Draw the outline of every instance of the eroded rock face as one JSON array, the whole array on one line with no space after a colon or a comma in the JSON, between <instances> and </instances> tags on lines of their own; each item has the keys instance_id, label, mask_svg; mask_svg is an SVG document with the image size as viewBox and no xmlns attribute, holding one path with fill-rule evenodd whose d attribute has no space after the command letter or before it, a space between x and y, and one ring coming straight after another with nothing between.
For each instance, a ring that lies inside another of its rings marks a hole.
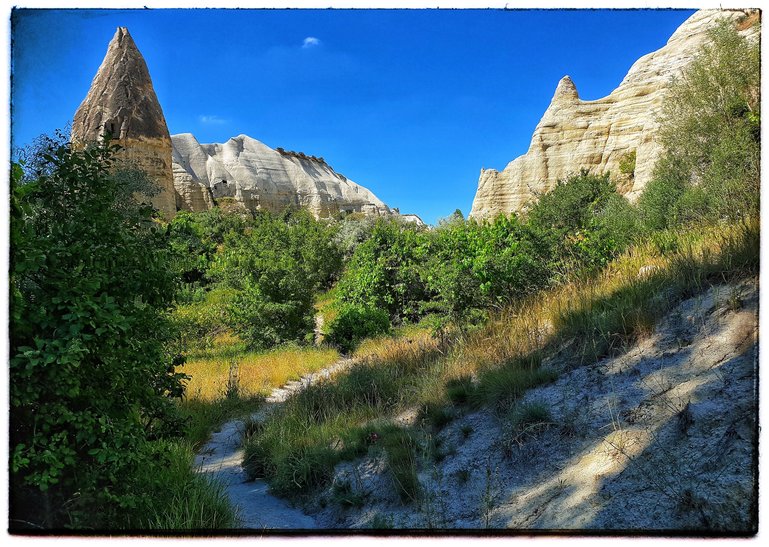
<instances>
[{"instance_id":1,"label":"eroded rock face","mask_svg":"<svg viewBox=\"0 0 769 547\"><path fill-rule=\"evenodd\" d=\"M100 140L105 133L110 133L123 148L119 156L134 166L146 172L159 188L159 194L151 199L153 205L167 216L171 216L177 211L171 160L171 140L164 116L153 87L147 65L126 28L119 27L110 43L105 57L92 83L87 95L74 116L72 131L72 142L83 144Z\"/></svg>"},{"instance_id":2,"label":"eroded rock face","mask_svg":"<svg viewBox=\"0 0 769 547\"><path fill-rule=\"evenodd\" d=\"M334 171L323 159L301 154L272 149L261 142L245 135L234 137L222 144L200 144L191 133L172 135L174 184L177 192L177 205L179 210L202 211L209 209L223 198L229 198L247 211L263 210L279 212L289 207L306 208L317 218L333 217L341 212L358 212L373 216L391 215L392 211L370 191Z\"/></svg>"},{"instance_id":3,"label":"eroded rock face","mask_svg":"<svg viewBox=\"0 0 769 547\"><path fill-rule=\"evenodd\" d=\"M678 28L664 47L639 59L631 68L619 86L609 96L593 101L581 101L573 81L567 75L559 82L551 103L535 129L528 152L509 163L503 171L482 169L470 216L477 219L492 218L498 214L522 211L537 196L552 189L558 180L584 169L594 173L611 172L618 184L618 190L630 200L636 199L651 177L653 167L660 155L661 148L655 137L659 126L658 119L668 83L689 63L707 38L707 31L724 18L737 22L746 16L746 10L701 10L694 14ZM620 162L631 157L635 153L635 171L631 174L620 173ZM740 30L747 35L758 34L758 26Z\"/></svg>"}]
</instances>

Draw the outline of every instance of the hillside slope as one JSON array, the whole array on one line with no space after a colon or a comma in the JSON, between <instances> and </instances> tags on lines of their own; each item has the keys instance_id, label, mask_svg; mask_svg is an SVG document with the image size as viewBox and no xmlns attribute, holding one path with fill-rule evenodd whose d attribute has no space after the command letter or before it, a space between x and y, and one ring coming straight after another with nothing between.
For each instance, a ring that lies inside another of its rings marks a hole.
<instances>
[{"instance_id":1,"label":"hillside slope","mask_svg":"<svg viewBox=\"0 0 769 547\"><path fill-rule=\"evenodd\" d=\"M333 485L308 506L322 527L474 528L617 530L645 532L659 530L754 532L757 524L757 279L750 279L735 285L718 286L681 303L660 321L652 334L623 354L569 370L556 356L543 364L562 372L555 383L528 391L519 408L543 407L548 418L515 426L487 410L465 414L436 435L434 441L446 457L420 470L419 478L425 491L419 504L403 505L392 487L384 458L369 457L337 466ZM361 508L340 509L339 504L327 504L342 483L364 502Z\"/></svg>"}]
</instances>

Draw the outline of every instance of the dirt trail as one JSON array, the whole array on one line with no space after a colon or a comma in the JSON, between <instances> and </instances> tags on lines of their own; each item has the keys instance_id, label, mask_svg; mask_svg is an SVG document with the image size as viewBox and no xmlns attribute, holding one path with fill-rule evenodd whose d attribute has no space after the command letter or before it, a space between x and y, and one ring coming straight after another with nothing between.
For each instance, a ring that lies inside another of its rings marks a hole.
<instances>
[{"instance_id":1,"label":"dirt trail","mask_svg":"<svg viewBox=\"0 0 769 547\"><path fill-rule=\"evenodd\" d=\"M250 481L241 465L243 457L242 436L245 417L227 422L211 438L196 455L195 464L198 472L213 476L224 485L231 502L238 512L239 527L247 529L281 529L304 530L318 528L314 518L291 506L284 500L270 494L267 483L263 480ZM353 361L349 359L343 359L331 366L275 389L266 400L266 404L250 417L254 419L263 420L288 398L316 382L330 377L338 372L351 366Z\"/></svg>"}]
</instances>

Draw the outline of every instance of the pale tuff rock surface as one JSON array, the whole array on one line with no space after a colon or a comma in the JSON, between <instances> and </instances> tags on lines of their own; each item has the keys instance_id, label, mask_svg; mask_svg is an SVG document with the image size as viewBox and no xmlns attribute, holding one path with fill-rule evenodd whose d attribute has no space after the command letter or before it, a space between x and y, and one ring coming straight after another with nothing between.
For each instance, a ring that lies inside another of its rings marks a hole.
<instances>
[{"instance_id":1,"label":"pale tuff rock surface","mask_svg":"<svg viewBox=\"0 0 769 547\"><path fill-rule=\"evenodd\" d=\"M659 323L653 333L622 355L583 365L566 362L557 354L542 364L562 372L555 382L528 391L520 404L541 404L551 414L548 422L515 431L506 419L487 410L465 413L432 438L444 457L438 461L422 457L418 472L422 490L421 500L404 506L398 498L382 452L373 451L366 457L336 466L334 483L348 485L363 501L361 508L347 508L334 501L334 485L310 500L307 509L321 528L399 528L557 530L671 531L753 533L757 524L758 286L755 278L737 284L717 287L681 303Z\"/></svg>"},{"instance_id":2,"label":"pale tuff rock surface","mask_svg":"<svg viewBox=\"0 0 769 547\"><path fill-rule=\"evenodd\" d=\"M153 87L147 65L126 28L119 27L110 43L105 57L84 100L75 114L72 129L72 142L84 144L99 141L104 134L109 132L123 148L119 156L146 172L159 188L159 194L152 198L153 205L167 215L173 215L176 209L171 158L171 140L164 116Z\"/></svg>"},{"instance_id":3,"label":"pale tuff rock surface","mask_svg":"<svg viewBox=\"0 0 769 547\"><path fill-rule=\"evenodd\" d=\"M747 14L741 10L700 10L693 15L677 29L664 47L639 59L631 68L619 86L609 96L593 101L581 101L574 82L567 75L559 82L551 103L534 131L528 152L513 161L501 172L493 169L482 169L470 217L478 219L491 218L501 213L519 212L539 195L552 189L558 180L584 169L594 173L610 172L618 182L619 191L632 201L637 197L650 179L653 168L662 150L654 138L659 126L657 120L663 103L667 85L692 59L707 39L707 31L721 19L738 20ZM635 175L621 175L619 168L620 160L635 151L636 157ZM757 26L741 31L750 35L758 35Z\"/></svg>"},{"instance_id":4,"label":"pale tuff rock surface","mask_svg":"<svg viewBox=\"0 0 769 547\"><path fill-rule=\"evenodd\" d=\"M210 209L219 198L231 198L245 209L252 211L263 210L278 212L290 207L305 207L317 218L331 217L341 212L357 212L373 216L391 215L391 210L370 191L334 171L324 160L297 153L275 150L257 140L245 135L234 137L222 144L200 144L192 134L187 133L171 136L173 145L174 179L180 210L200 211Z\"/></svg>"}]
</instances>

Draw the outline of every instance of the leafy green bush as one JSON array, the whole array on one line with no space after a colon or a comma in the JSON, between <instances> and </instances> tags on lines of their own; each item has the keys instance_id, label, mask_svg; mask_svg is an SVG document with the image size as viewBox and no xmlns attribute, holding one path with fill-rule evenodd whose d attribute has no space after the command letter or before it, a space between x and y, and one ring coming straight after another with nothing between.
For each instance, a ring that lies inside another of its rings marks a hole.
<instances>
[{"instance_id":1,"label":"leafy green bush","mask_svg":"<svg viewBox=\"0 0 769 547\"><path fill-rule=\"evenodd\" d=\"M527 222L530 229L548 242L551 259L550 266L562 279L584 271L593 272L602 267L626 246L625 236L616 231L619 227L619 218L627 211L617 199L616 187L607 174L593 175L584 170L578 174L559 181L554 189L541 197L528 213Z\"/></svg>"},{"instance_id":2,"label":"leafy green bush","mask_svg":"<svg viewBox=\"0 0 769 547\"><path fill-rule=\"evenodd\" d=\"M550 283L551 277L548 267L546 241L513 216L500 216L490 223L464 222L457 217L453 221L443 224L426 237L427 259L422 274L440 309L454 321L471 323L485 317L479 312L501 307L545 287Z\"/></svg>"},{"instance_id":3,"label":"leafy green bush","mask_svg":"<svg viewBox=\"0 0 769 547\"><path fill-rule=\"evenodd\" d=\"M348 352L355 348L360 341L366 338L390 332L390 324L389 317L386 311L375 308L370 308L346 303L329 326L329 333L327 339L330 343L335 344L343 351Z\"/></svg>"},{"instance_id":4,"label":"leafy green bush","mask_svg":"<svg viewBox=\"0 0 769 547\"><path fill-rule=\"evenodd\" d=\"M105 143L77 151L65 143L52 141L42 154L44 169L25 182L21 165L13 165L11 184L10 331L10 461L12 485L19 496L11 510L12 516L44 526L88 525L88 512L99 506L100 513L131 502L124 485L128 477L144 464L142 447L148 438L184 432L172 398L181 396L184 375L173 372L179 363L165 349L172 332L165 313L173 297L173 279L169 272L165 233L151 218L153 208L135 201L136 190L145 187L144 196L152 193L151 183L140 173L121 174L113 159L117 147Z\"/></svg>"},{"instance_id":5,"label":"leafy green bush","mask_svg":"<svg viewBox=\"0 0 769 547\"><path fill-rule=\"evenodd\" d=\"M208 271L220 246L228 236L241 233L245 230L246 221L241 215L224 213L218 207L209 211L197 213L179 212L168 225L169 243L171 254L171 267L182 289L179 293L182 302L194 302L201 293L195 289L208 287L212 282Z\"/></svg>"},{"instance_id":6,"label":"leafy green bush","mask_svg":"<svg viewBox=\"0 0 769 547\"><path fill-rule=\"evenodd\" d=\"M404 319L418 319L420 311L421 303L429 300L429 295L420 275L420 266L424 253L420 231L414 226L404 225L392 220L379 219L374 227L369 238L357 247L339 283L339 297L340 301L365 307L385 310L395 322Z\"/></svg>"},{"instance_id":7,"label":"leafy green bush","mask_svg":"<svg viewBox=\"0 0 769 547\"><path fill-rule=\"evenodd\" d=\"M632 150L622 156L619 162L619 172L630 177L634 176L636 165L636 150Z\"/></svg>"},{"instance_id":8,"label":"leafy green bush","mask_svg":"<svg viewBox=\"0 0 769 547\"><path fill-rule=\"evenodd\" d=\"M653 178L639 200L641 216L649 228L658 229L693 221L727 218L733 220L759 213L760 128L760 57L758 40L748 41L729 23L723 23L709 32L710 40L680 77L671 84L661 115L659 136L664 152L654 171Z\"/></svg>"},{"instance_id":9,"label":"leafy green bush","mask_svg":"<svg viewBox=\"0 0 769 547\"><path fill-rule=\"evenodd\" d=\"M267 213L260 213L247 223L243 233L234 232L227 235L209 270L211 277L222 285L232 290L232 296L227 305L227 323L253 348L267 348L290 341L301 342L314 330L313 303L316 292L333 282L341 266L341 254L333 242L334 229L316 220L304 210L277 216Z\"/></svg>"}]
</instances>

